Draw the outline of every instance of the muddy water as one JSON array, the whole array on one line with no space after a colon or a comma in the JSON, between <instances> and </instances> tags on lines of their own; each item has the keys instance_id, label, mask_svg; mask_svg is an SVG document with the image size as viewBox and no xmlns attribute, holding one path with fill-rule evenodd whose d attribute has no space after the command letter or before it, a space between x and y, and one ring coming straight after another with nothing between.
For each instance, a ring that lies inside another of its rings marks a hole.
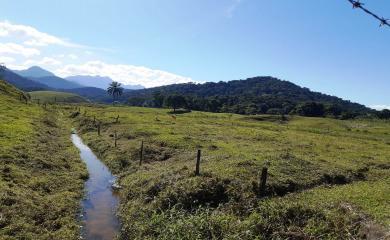
<instances>
[{"instance_id":1,"label":"muddy water","mask_svg":"<svg viewBox=\"0 0 390 240\"><path fill-rule=\"evenodd\" d=\"M82 217L83 226L82 235L83 239L92 240L113 240L119 229L119 221L115 214L116 209L118 205L118 198L112 190L111 186L115 178L108 169L95 155L88 146L86 146L78 135L72 133L72 141L76 147L80 150L80 156L87 166L89 174L89 178L85 184L86 192L86 196L82 203L83 212Z\"/></svg>"}]
</instances>

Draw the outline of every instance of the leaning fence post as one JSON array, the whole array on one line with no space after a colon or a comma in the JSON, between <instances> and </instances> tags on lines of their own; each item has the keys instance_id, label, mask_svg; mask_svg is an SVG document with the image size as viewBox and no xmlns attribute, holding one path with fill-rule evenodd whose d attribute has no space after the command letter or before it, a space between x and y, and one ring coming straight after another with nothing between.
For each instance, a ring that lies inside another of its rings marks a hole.
<instances>
[{"instance_id":1,"label":"leaning fence post","mask_svg":"<svg viewBox=\"0 0 390 240\"><path fill-rule=\"evenodd\" d=\"M265 196L266 194L266 188L267 174L268 170L267 167L263 167L260 180L259 189L259 193L261 197Z\"/></svg>"},{"instance_id":2,"label":"leaning fence post","mask_svg":"<svg viewBox=\"0 0 390 240\"><path fill-rule=\"evenodd\" d=\"M141 167L143 159L143 154L144 142L142 139L141 143L140 152L140 160L139 164Z\"/></svg>"},{"instance_id":3,"label":"leaning fence post","mask_svg":"<svg viewBox=\"0 0 390 240\"><path fill-rule=\"evenodd\" d=\"M196 176L199 176L200 172L200 162L201 156L201 152L200 148L197 152L196 168L195 173Z\"/></svg>"},{"instance_id":4,"label":"leaning fence post","mask_svg":"<svg viewBox=\"0 0 390 240\"><path fill-rule=\"evenodd\" d=\"M117 147L117 132L115 129L114 136L114 146Z\"/></svg>"}]
</instances>

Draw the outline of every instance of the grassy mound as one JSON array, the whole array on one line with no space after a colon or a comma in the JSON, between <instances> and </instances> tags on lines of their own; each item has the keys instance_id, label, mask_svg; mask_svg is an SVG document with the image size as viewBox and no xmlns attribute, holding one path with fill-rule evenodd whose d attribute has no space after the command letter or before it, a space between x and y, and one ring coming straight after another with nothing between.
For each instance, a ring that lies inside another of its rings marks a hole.
<instances>
[{"instance_id":1,"label":"grassy mound","mask_svg":"<svg viewBox=\"0 0 390 240\"><path fill-rule=\"evenodd\" d=\"M77 217L80 201L83 195L83 181L87 176L87 172L69 138L69 127L63 120L54 107L44 109L34 104L21 102L17 96L22 93L11 86L0 82L1 93L0 100L0 239L78 239L80 230Z\"/></svg>"},{"instance_id":2,"label":"grassy mound","mask_svg":"<svg viewBox=\"0 0 390 240\"><path fill-rule=\"evenodd\" d=\"M76 94L63 92L49 91L35 91L29 93L31 96L32 100L36 102L39 98L40 103L55 103L53 102L62 103L84 103L88 102L86 99Z\"/></svg>"},{"instance_id":3,"label":"grassy mound","mask_svg":"<svg viewBox=\"0 0 390 240\"><path fill-rule=\"evenodd\" d=\"M7 95L7 96L21 100L28 96L28 94L27 94L22 91L18 89L12 85L2 80L0 80L0 95Z\"/></svg>"},{"instance_id":4,"label":"grassy mound","mask_svg":"<svg viewBox=\"0 0 390 240\"><path fill-rule=\"evenodd\" d=\"M390 123L383 121L343 121L331 119L295 117L276 119L268 116L246 117L230 114L215 114L199 112L184 113L173 117L164 110L156 109L100 106L102 107L86 107L81 110L84 114L67 113L79 128L86 143L104 160L111 170L119 175L122 188L120 192L121 202L119 213L123 225L119 239L317 239L337 239L362 238L366 236L384 236L389 229L390 219L389 202L390 166L388 161L390 154ZM269 174L265 198L259 195L259 180L262 167L267 165ZM201 172L200 177L194 174L196 154L197 149L202 149ZM141 139L144 143L143 164L139 166ZM117 132L117 148L113 147L115 132ZM97 136L97 126L100 122L101 136Z\"/></svg>"}]
</instances>

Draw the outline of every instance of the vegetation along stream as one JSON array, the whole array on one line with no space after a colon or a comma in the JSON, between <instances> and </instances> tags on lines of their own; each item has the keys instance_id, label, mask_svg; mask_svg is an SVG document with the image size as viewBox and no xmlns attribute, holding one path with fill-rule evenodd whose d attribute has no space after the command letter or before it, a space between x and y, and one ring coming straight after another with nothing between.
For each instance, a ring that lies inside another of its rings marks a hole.
<instances>
[{"instance_id":1,"label":"vegetation along stream","mask_svg":"<svg viewBox=\"0 0 390 240\"><path fill-rule=\"evenodd\" d=\"M83 228L82 235L83 239L94 240L110 240L114 238L119 229L119 222L115 213L118 203L118 198L113 191L111 187L112 184L115 180L115 176L113 176L109 170L95 155L88 146L86 146L78 135L72 133L72 141L76 147L80 150L80 156L87 166L89 174L89 179L85 184L86 192L86 196L82 203L83 212L82 216Z\"/></svg>"}]
</instances>

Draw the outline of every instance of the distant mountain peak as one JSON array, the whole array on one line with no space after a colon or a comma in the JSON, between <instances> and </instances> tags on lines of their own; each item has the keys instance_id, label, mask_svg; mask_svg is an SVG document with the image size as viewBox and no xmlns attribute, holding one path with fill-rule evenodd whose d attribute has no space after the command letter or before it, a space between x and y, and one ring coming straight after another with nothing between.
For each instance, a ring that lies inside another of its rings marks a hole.
<instances>
[{"instance_id":1,"label":"distant mountain peak","mask_svg":"<svg viewBox=\"0 0 390 240\"><path fill-rule=\"evenodd\" d=\"M14 70L12 71L21 76L29 78L30 77L34 78L47 77L53 77L55 76L53 73L38 66L33 66L29 68L24 70Z\"/></svg>"},{"instance_id":2,"label":"distant mountain peak","mask_svg":"<svg viewBox=\"0 0 390 240\"><path fill-rule=\"evenodd\" d=\"M110 83L112 83L114 80L107 76L103 76L97 75L93 76L89 75L75 75L77 76L72 76L66 77L66 79L75 83L77 83L81 85L99 88L104 89L106 89ZM133 89L131 90L137 89L141 89L145 88L141 85L128 85L122 84L122 86L126 89Z\"/></svg>"}]
</instances>

